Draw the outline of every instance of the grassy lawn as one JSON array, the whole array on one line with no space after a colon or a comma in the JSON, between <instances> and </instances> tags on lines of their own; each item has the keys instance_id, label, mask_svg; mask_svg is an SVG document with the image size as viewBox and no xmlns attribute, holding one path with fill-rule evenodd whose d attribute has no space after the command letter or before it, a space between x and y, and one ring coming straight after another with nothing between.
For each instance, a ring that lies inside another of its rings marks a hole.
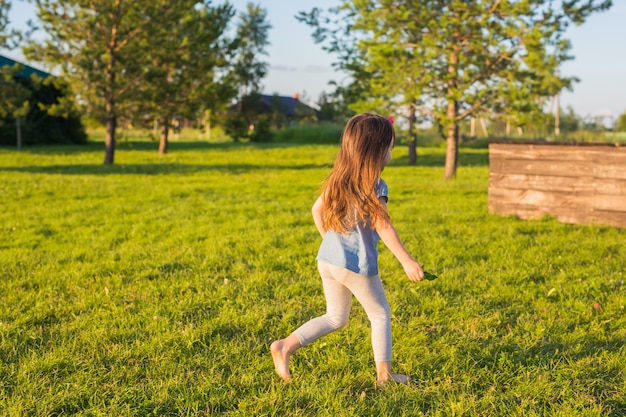
<instances>
[{"instance_id":1,"label":"grassy lawn","mask_svg":"<svg viewBox=\"0 0 626 417\"><path fill-rule=\"evenodd\" d=\"M411 375L411 385L376 388L367 317L355 301L349 326L299 351L292 359L293 380L285 385L274 373L268 345L325 309L324 299L314 259L320 241L309 211L338 151L335 145L263 145L172 141L169 155L158 156L155 143L126 141L119 144L114 166L103 166L104 145L0 151L0 416L43 415L126 416L164 415L293 416L622 416L626 414L626 276L626 231L612 227L565 225L550 219L527 221L491 215L487 211L488 157L486 149L462 149L457 181L443 182L444 148L420 148L418 167L406 167L406 148L398 147L384 176L390 187L390 214L406 245L426 269L440 275L438 280L411 284L391 254L381 246L381 272L393 313L395 371Z\"/></svg>"}]
</instances>

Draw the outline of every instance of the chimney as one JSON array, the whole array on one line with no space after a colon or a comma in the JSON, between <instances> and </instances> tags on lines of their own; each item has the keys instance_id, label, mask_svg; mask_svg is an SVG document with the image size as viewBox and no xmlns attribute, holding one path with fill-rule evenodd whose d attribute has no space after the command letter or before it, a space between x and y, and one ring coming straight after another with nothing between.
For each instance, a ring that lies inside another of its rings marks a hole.
<instances>
[{"instance_id":1,"label":"chimney","mask_svg":"<svg viewBox=\"0 0 626 417\"><path fill-rule=\"evenodd\" d=\"M293 99L297 100L299 99L299 95L297 92L293 94Z\"/></svg>"}]
</instances>

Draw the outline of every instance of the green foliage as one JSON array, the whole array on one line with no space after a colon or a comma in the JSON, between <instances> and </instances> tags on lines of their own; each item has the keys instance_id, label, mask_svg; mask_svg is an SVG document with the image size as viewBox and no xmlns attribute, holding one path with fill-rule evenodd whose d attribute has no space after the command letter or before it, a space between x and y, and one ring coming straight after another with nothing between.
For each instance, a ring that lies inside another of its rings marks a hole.
<instances>
[{"instance_id":1,"label":"green foliage","mask_svg":"<svg viewBox=\"0 0 626 417\"><path fill-rule=\"evenodd\" d=\"M616 126L616 130L620 132L626 132L626 111L620 115L617 120Z\"/></svg>"},{"instance_id":2,"label":"green foliage","mask_svg":"<svg viewBox=\"0 0 626 417\"><path fill-rule=\"evenodd\" d=\"M240 13L237 29L237 36L235 40L236 48L235 54L228 78L238 92L236 105L229 108L226 113L226 131L237 141L241 139L248 138L256 142L268 142L271 138L270 125L282 126L281 113L272 104L269 115L261 117L260 94L261 81L267 71L267 62L262 61L262 56L267 55L266 47L269 43L268 34L271 26L267 20L267 11L249 2L246 12ZM251 127L255 127L253 131L249 131Z\"/></svg>"},{"instance_id":3,"label":"green foliage","mask_svg":"<svg viewBox=\"0 0 626 417\"><path fill-rule=\"evenodd\" d=\"M355 114L350 108L351 100L350 95L345 88L337 87L334 92L329 94L325 93L321 94L317 104L319 108L318 117L319 121L324 122L344 123L348 119Z\"/></svg>"},{"instance_id":4,"label":"green foliage","mask_svg":"<svg viewBox=\"0 0 626 417\"><path fill-rule=\"evenodd\" d=\"M148 115L157 120L161 128L160 152L165 153L168 147L169 124L176 118L192 119L206 110L214 110L227 102L235 96L235 89L219 80L219 72L224 70L229 64L228 59L235 46L234 42L226 39L226 29L235 12L229 4L212 7L210 2L199 3L195 0L153 1L144 11L155 24L142 31L141 49L136 58L148 63L143 80L138 87L139 94L132 98L139 110L135 112L143 118Z\"/></svg>"},{"instance_id":5,"label":"green foliage","mask_svg":"<svg viewBox=\"0 0 626 417\"><path fill-rule=\"evenodd\" d=\"M43 59L47 65L60 69L61 76L70 82L74 93L81 98L82 102L90 116L99 119L107 126L104 164L114 163L115 143L115 134L119 118L131 108L129 100L137 94L137 85L144 75L145 63L143 59L146 45L142 45L142 35L150 30L150 25L155 23L145 12L146 5L130 0L111 2L107 0L97 0L86 2L79 0L36 0L39 25L46 34L44 42L32 40L24 50L27 56L39 60Z\"/></svg>"},{"instance_id":6,"label":"green foliage","mask_svg":"<svg viewBox=\"0 0 626 417\"><path fill-rule=\"evenodd\" d=\"M291 126L280 130L276 130L274 136L274 141L278 143L318 144L338 144L340 143L343 126L327 123L319 124L307 124Z\"/></svg>"},{"instance_id":7,"label":"green foliage","mask_svg":"<svg viewBox=\"0 0 626 417\"><path fill-rule=\"evenodd\" d=\"M270 120L266 117L258 117L254 125L254 129L250 135L250 141L259 143L260 142L272 142L273 134L271 130L271 124Z\"/></svg>"},{"instance_id":8,"label":"green foliage","mask_svg":"<svg viewBox=\"0 0 626 417\"><path fill-rule=\"evenodd\" d=\"M35 59L42 59L49 65L60 69L63 77L69 81L89 116L106 124L105 151L105 164L114 163L115 133L120 122L159 118L164 140L158 149L164 153L167 149L167 137L172 119L204 115L206 111L220 107L234 95L234 88L224 73L235 43L225 38L224 31L235 12L229 4L213 6L211 1L190 1L186 0L139 2L128 0L112 2L107 0L81 1L36 0L37 14L47 38L42 42L33 40L26 49L27 55Z\"/></svg>"},{"instance_id":9,"label":"green foliage","mask_svg":"<svg viewBox=\"0 0 626 417\"><path fill-rule=\"evenodd\" d=\"M603 141L607 141L613 143L621 143L626 144L626 131L621 131L623 132L605 132L603 135Z\"/></svg>"},{"instance_id":10,"label":"green foliage","mask_svg":"<svg viewBox=\"0 0 626 417\"><path fill-rule=\"evenodd\" d=\"M269 31L272 26L267 20L267 11L254 3L248 3L247 8L245 12L240 13L236 39L237 49L232 67L232 75L234 84L238 87L240 97L249 94L260 93L261 81L267 73L267 67L268 63L261 60L263 56L267 55L266 47L269 45Z\"/></svg>"},{"instance_id":11,"label":"green foliage","mask_svg":"<svg viewBox=\"0 0 626 417\"><path fill-rule=\"evenodd\" d=\"M69 92L67 86L53 77L42 79L36 76L29 78L11 78L8 82L5 78L5 83L11 87L1 89L0 95L7 97L2 101L5 105L14 102L18 103L23 100L19 107L10 108L3 114L0 110L0 145L15 145L17 141L16 124L16 117L20 116L20 123L22 139L22 145L82 144L87 142L87 137L77 111L72 100L67 100ZM5 67L0 70L9 75L16 70ZM21 68L17 67L18 73Z\"/></svg>"},{"instance_id":12,"label":"green foliage","mask_svg":"<svg viewBox=\"0 0 626 417\"><path fill-rule=\"evenodd\" d=\"M11 3L9 0L0 0L0 45L3 46L5 41L6 37L5 31L8 25L9 21L9 14Z\"/></svg>"},{"instance_id":13,"label":"green foliage","mask_svg":"<svg viewBox=\"0 0 626 417\"><path fill-rule=\"evenodd\" d=\"M279 129L285 126L288 122L286 114L287 110L283 105L279 95L275 93L270 100L268 112L267 116L271 123L272 127Z\"/></svg>"},{"instance_id":14,"label":"green foliage","mask_svg":"<svg viewBox=\"0 0 626 417\"><path fill-rule=\"evenodd\" d=\"M240 115L242 114L237 114L237 116L232 116L227 118L224 128L225 132L236 142L237 142L248 137L249 131L249 125L245 119Z\"/></svg>"},{"instance_id":15,"label":"green foliage","mask_svg":"<svg viewBox=\"0 0 626 417\"><path fill-rule=\"evenodd\" d=\"M338 66L352 76L353 81L349 89L361 96L351 107L358 112L375 110L380 113L391 109L411 107L438 127L448 143L445 177L452 178L456 171L459 121L471 116L481 117L491 113L502 114L520 127L541 112L546 101L565 88L569 88L576 79L559 76L558 69L561 63L571 58L568 54L571 45L563 36L570 22L581 24L592 12L609 9L611 0L576 0L555 3L549 0L528 0L516 2L504 2L491 0L463 1L421 0L418 8L413 0L344 0L325 14L318 7L307 13L301 13L299 19L315 28L314 39L325 44L325 48L338 56Z\"/></svg>"},{"instance_id":16,"label":"green foliage","mask_svg":"<svg viewBox=\"0 0 626 417\"><path fill-rule=\"evenodd\" d=\"M19 41L20 35L17 31L13 30L9 30L9 14L11 7L11 0L0 0L0 48L7 48L11 49L15 47Z\"/></svg>"},{"instance_id":17,"label":"green foliage","mask_svg":"<svg viewBox=\"0 0 626 417\"><path fill-rule=\"evenodd\" d=\"M580 129L582 123L580 117L575 113L573 107L569 106L566 113L561 111L560 122L560 128L561 132L565 133L565 134L574 132Z\"/></svg>"},{"instance_id":18,"label":"green foliage","mask_svg":"<svg viewBox=\"0 0 626 417\"><path fill-rule=\"evenodd\" d=\"M308 319L324 312L324 298L314 259L320 241L309 210L336 156L337 145L215 144L173 141L173 153L158 157L149 142L119 142L117 165L100 165L100 144L19 151L1 149L0 270L0 415L59 415L392 416L621 416L626 414L625 384L626 340L625 231L611 227L565 225L548 218L532 222L491 215L487 212L488 156L486 150L460 150L458 179L454 183L441 181L443 149L419 149L418 167L406 167L407 148L397 147L384 175L390 186L390 213L407 247L438 280L411 284L389 252L381 247L381 274L393 312L394 370L411 375L411 385L376 388L367 317L355 302L349 326L301 350L292 358L293 382L285 384L275 375L268 348L272 340L286 335Z\"/></svg>"},{"instance_id":19,"label":"green foliage","mask_svg":"<svg viewBox=\"0 0 626 417\"><path fill-rule=\"evenodd\" d=\"M248 138L251 132L251 128L255 123L260 114L261 110L260 106L261 98L260 94L256 93L242 96L236 105L231 107L228 111L225 124L225 132L229 135L236 141Z\"/></svg>"},{"instance_id":20,"label":"green foliage","mask_svg":"<svg viewBox=\"0 0 626 417\"><path fill-rule=\"evenodd\" d=\"M27 115L30 109L30 101L32 94L32 88L28 88L25 82L21 82L17 77L23 70L23 66L19 65L7 66L0 67L0 118L5 119L13 119L17 117L23 117Z\"/></svg>"}]
</instances>

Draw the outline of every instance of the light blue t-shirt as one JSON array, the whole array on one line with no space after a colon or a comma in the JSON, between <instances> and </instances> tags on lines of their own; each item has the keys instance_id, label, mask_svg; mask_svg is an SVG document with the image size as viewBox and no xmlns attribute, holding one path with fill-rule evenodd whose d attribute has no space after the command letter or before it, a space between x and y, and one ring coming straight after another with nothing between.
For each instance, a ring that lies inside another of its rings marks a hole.
<instances>
[{"instance_id":1,"label":"light blue t-shirt","mask_svg":"<svg viewBox=\"0 0 626 417\"><path fill-rule=\"evenodd\" d=\"M379 240L379 236L376 231L372 228L370 222L365 225L360 224L348 233L340 233L330 230L326 233L322 242L316 259L336 266L345 268L353 272L363 275L370 276L378 274L378 257L377 244ZM388 187L385 181L380 179L376 185L376 189L378 197L388 197Z\"/></svg>"}]
</instances>

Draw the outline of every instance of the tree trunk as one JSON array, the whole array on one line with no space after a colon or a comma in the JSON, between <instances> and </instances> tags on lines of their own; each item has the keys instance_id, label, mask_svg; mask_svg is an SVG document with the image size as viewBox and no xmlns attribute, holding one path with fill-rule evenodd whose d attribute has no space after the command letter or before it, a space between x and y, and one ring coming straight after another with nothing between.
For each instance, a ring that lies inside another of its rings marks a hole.
<instances>
[{"instance_id":1,"label":"tree trunk","mask_svg":"<svg viewBox=\"0 0 626 417\"><path fill-rule=\"evenodd\" d=\"M458 123L455 118L458 110L458 104L456 100L450 100L448 104L447 116L449 121L447 132L447 146L445 168L444 179L449 180L455 178L456 174L458 157L458 150L459 134Z\"/></svg>"},{"instance_id":2,"label":"tree trunk","mask_svg":"<svg viewBox=\"0 0 626 417\"><path fill-rule=\"evenodd\" d=\"M19 116L17 117L16 118L16 125L17 145L17 150L21 150L22 146L21 124L21 117Z\"/></svg>"},{"instance_id":3,"label":"tree trunk","mask_svg":"<svg viewBox=\"0 0 626 417\"><path fill-rule=\"evenodd\" d=\"M555 120L555 136L560 136L560 93L557 93L556 98Z\"/></svg>"},{"instance_id":4,"label":"tree trunk","mask_svg":"<svg viewBox=\"0 0 626 417\"><path fill-rule=\"evenodd\" d=\"M167 153L168 149L169 122L168 118L164 118L161 122L161 133L160 140L159 149L158 153L162 155Z\"/></svg>"},{"instance_id":5,"label":"tree trunk","mask_svg":"<svg viewBox=\"0 0 626 417\"><path fill-rule=\"evenodd\" d=\"M114 163L114 158L116 141L115 138L117 123L115 100L112 94L109 94L107 98L105 106L106 110L105 135L105 155L104 164L106 165ZM110 76L114 79L114 75Z\"/></svg>"},{"instance_id":6,"label":"tree trunk","mask_svg":"<svg viewBox=\"0 0 626 417\"><path fill-rule=\"evenodd\" d=\"M114 163L115 145L116 118L114 115L107 117L105 128L106 129L105 136L105 156L104 163L105 165Z\"/></svg>"},{"instance_id":7,"label":"tree trunk","mask_svg":"<svg viewBox=\"0 0 626 417\"><path fill-rule=\"evenodd\" d=\"M489 134L487 126L485 122L484 118L480 118L479 120L480 120L481 127L485 136L485 137L489 137Z\"/></svg>"},{"instance_id":8,"label":"tree trunk","mask_svg":"<svg viewBox=\"0 0 626 417\"><path fill-rule=\"evenodd\" d=\"M211 139L211 111L209 110L205 110L204 115L204 123L206 139L209 140Z\"/></svg>"},{"instance_id":9,"label":"tree trunk","mask_svg":"<svg viewBox=\"0 0 626 417\"><path fill-rule=\"evenodd\" d=\"M116 75L115 70L115 56L112 52L108 59L106 71L105 100L105 127L106 131L105 136L105 155L104 164L106 165L114 163L115 144L115 136L117 124L117 114L115 88Z\"/></svg>"},{"instance_id":10,"label":"tree trunk","mask_svg":"<svg viewBox=\"0 0 626 417\"><path fill-rule=\"evenodd\" d=\"M415 131L416 115L416 111L412 103L410 107L408 137L409 135L408 150L408 166L415 166L417 163L417 140Z\"/></svg>"},{"instance_id":11,"label":"tree trunk","mask_svg":"<svg viewBox=\"0 0 626 417\"><path fill-rule=\"evenodd\" d=\"M459 128L457 119L458 109L458 101L454 98L456 93L458 72L457 68L458 62L458 45L456 45L449 57L448 74L449 75L447 97L448 95L448 102L446 118L447 130L447 146L445 166L444 179L449 180L455 178L456 175L458 156Z\"/></svg>"}]
</instances>

